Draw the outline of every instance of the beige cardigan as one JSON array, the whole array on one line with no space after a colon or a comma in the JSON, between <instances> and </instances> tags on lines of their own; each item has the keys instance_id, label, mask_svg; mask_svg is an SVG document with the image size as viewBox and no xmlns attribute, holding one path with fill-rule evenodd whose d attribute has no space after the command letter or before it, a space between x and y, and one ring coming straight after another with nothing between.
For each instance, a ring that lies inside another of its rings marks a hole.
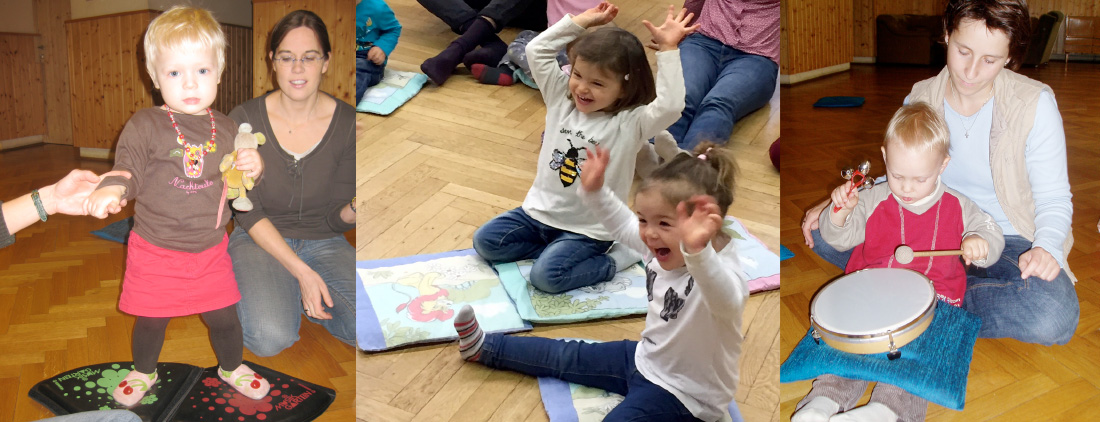
<instances>
[{"instance_id":1,"label":"beige cardigan","mask_svg":"<svg viewBox=\"0 0 1100 422\"><path fill-rule=\"evenodd\" d=\"M1035 205L1025 161L1026 141L1034 122L1039 95L1044 90L1053 97L1053 90L1047 85L1003 68L993 82L994 105L992 126L989 137L990 164L997 198L1010 223L1017 232L1030 241L1034 241L1035 223ZM950 74L946 66L937 76L916 83L908 97L910 102L925 101L937 111L943 113L943 105ZM1072 228L1063 244L1063 258L1067 258L1073 243ZM1063 259L1064 269L1075 283L1076 278L1069 268L1067 259Z\"/></svg>"}]
</instances>

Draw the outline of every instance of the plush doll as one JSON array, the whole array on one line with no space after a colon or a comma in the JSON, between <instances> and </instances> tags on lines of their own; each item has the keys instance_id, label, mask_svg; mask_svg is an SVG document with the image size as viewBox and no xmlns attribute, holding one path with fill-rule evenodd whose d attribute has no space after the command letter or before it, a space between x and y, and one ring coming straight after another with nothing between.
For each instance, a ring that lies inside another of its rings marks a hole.
<instances>
[{"instance_id":1,"label":"plush doll","mask_svg":"<svg viewBox=\"0 0 1100 422\"><path fill-rule=\"evenodd\" d=\"M234 152L225 155L218 168L223 172L222 178L225 184L225 199L234 199L232 204L233 208L239 211L250 211L253 207L252 203L246 196L246 191L253 189L255 182L252 177L245 176L243 172L235 168L234 163L237 157L237 150L244 148L255 148L265 143L266 139L262 133L251 133L252 129L251 125L247 123L241 123L237 134L234 140Z\"/></svg>"}]
</instances>

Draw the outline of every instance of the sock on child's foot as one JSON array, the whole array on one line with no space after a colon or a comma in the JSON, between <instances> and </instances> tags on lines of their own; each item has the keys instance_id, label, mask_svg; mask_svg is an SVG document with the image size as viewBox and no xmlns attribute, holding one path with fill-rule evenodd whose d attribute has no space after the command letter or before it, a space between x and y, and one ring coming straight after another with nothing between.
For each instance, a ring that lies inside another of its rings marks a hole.
<instances>
[{"instance_id":1,"label":"sock on child's foot","mask_svg":"<svg viewBox=\"0 0 1100 422\"><path fill-rule=\"evenodd\" d=\"M833 416L828 420L831 422L896 422L898 418L897 414L884 404L877 402L871 402L866 405Z\"/></svg>"},{"instance_id":2,"label":"sock on child's foot","mask_svg":"<svg viewBox=\"0 0 1100 422\"><path fill-rule=\"evenodd\" d=\"M664 130L654 138L654 148L657 155L664 161L669 161L681 152L689 152L684 150L680 149L674 137L666 130Z\"/></svg>"},{"instance_id":3,"label":"sock on child's foot","mask_svg":"<svg viewBox=\"0 0 1100 422\"><path fill-rule=\"evenodd\" d=\"M266 396L270 390L270 383L264 378L243 363L232 371L227 371L219 366L217 371L220 378L243 395L252 399L257 400L261 399Z\"/></svg>"},{"instance_id":4,"label":"sock on child's foot","mask_svg":"<svg viewBox=\"0 0 1100 422\"><path fill-rule=\"evenodd\" d=\"M501 60L507 52L508 45L494 34L486 35L486 40L481 43L478 48L467 53L463 58L462 62L468 69L472 69L472 66L476 64L482 64L490 66L496 66Z\"/></svg>"},{"instance_id":5,"label":"sock on child's foot","mask_svg":"<svg viewBox=\"0 0 1100 422\"><path fill-rule=\"evenodd\" d=\"M829 422L831 416L835 415L839 410L839 404L827 397L819 396L813 399L792 415L791 422Z\"/></svg>"},{"instance_id":6,"label":"sock on child's foot","mask_svg":"<svg viewBox=\"0 0 1100 422\"><path fill-rule=\"evenodd\" d=\"M616 243L608 250L607 255L615 262L616 272L624 270L632 265L641 261L642 257L639 253L624 245L619 243Z\"/></svg>"},{"instance_id":7,"label":"sock on child's foot","mask_svg":"<svg viewBox=\"0 0 1100 422\"><path fill-rule=\"evenodd\" d=\"M465 360L473 362L479 359L485 335L480 327L473 309L470 305L464 305L454 319L454 325L459 337L459 349L461 357Z\"/></svg>"},{"instance_id":8,"label":"sock on child's foot","mask_svg":"<svg viewBox=\"0 0 1100 422\"><path fill-rule=\"evenodd\" d=\"M472 51L481 43L494 38L499 39L496 35L496 27L485 19L478 17L470 24L461 35L439 54L423 62L420 68L436 85L442 85L450 76L459 63L461 63L466 54Z\"/></svg>"},{"instance_id":9,"label":"sock on child's foot","mask_svg":"<svg viewBox=\"0 0 1100 422\"><path fill-rule=\"evenodd\" d=\"M133 406L139 402L156 382L158 378L157 373L155 370L150 374L146 374L132 369L116 387L112 393L112 397L119 403L127 407Z\"/></svg>"},{"instance_id":10,"label":"sock on child's foot","mask_svg":"<svg viewBox=\"0 0 1100 422\"><path fill-rule=\"evenodd\" d=\"M483 64L473 64L471 68L472 74L480 83L504 86L508 86L513 85L514 81L511 75L512 71L505 66L497 67L493 67Z\"/></svg>"}]
</instances>

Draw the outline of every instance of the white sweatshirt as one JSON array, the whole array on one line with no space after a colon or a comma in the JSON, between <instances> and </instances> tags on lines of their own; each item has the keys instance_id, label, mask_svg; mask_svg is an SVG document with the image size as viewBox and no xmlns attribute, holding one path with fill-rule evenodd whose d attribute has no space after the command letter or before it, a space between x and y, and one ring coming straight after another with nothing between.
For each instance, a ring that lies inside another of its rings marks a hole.
<instances>
[{"instance_id":1,"label":"white sweatshirt","mask_svg":"<svg viewBox=\"0 0 1100 422\"><path fill-rule=\"evenodd\" d=\"M649 300L646 321L635 355L635 363L641 374L677 397L694 416L705 421L715 421L728 418L728 406L733 400L738 381L739 359L743 338L741 330L744 307L749 291L746 277L742 270L732 241L717 253L709 243L700 253L690 254L681 249L687 266L667 271L661 268L640 237L637 216L606 187L594 193L579 189L579 196L586 205L596 213L615 240L645 255Z\"/></svg>"},{"instance_id":2,"label":"white sweatshirt","mask_svg":"<svg viewBox=\"0 0 1100 422\"><path fill-rule=\"evenodd\" d=\"M522 209L531 217L544 224L599 240L611 240L610 235L580 201L576 193L583 175L573 176L573 172L580 172L581 163L588 157L585 149L597 145L610 150L611 160L606 171L605 182L620 199L624 199L629 192L635 171L636 156L642 144L679 120L685 104L685 87L678 49L657 53L658 71L656 81L657 98L648 104L611 114L602 112L584 113L576 110L574 102L567 97L569 77L560 70L555 57L560 50L582 33L583 29L566 16L529 43L526 49L532 75L541 90L547 110L545 133L537 165L536 177L522 205Z\"/></svg>"}]
</instances>

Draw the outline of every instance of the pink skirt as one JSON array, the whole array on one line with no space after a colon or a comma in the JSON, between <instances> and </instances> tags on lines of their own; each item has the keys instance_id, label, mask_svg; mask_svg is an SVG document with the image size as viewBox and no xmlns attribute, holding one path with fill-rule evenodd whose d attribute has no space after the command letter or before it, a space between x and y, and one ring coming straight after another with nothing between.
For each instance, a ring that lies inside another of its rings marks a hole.
<instances>
[{"instance_id":1,"label":"pink skirt","mask_svg":"<svg viewBox=\"0 0 1100 422\"><path fill-rule=\"evenodd\" d=\"M125 313L138 316L153 317L170 317L190 315L224 308L239 302L240 296L230 256L227 252L228 236L215 246L198 253L190 253L165 249L154 245L142 238L135 232L131 232L128 243L126 267L119 307Z\"/></svg>"}]
</instances>

